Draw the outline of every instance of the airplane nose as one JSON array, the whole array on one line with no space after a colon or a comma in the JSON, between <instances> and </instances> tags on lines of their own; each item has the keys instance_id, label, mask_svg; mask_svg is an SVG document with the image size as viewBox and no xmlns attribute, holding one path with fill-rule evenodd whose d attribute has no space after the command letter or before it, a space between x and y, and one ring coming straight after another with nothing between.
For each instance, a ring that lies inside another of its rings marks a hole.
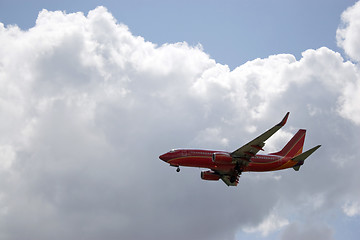
<instances>
[{"instance_id":1,"label":"airplane nose","mask_svg":"<svg viewBox=\"0 0 360 240\"><path fill-rule=\"evenodd\" d=\"M159 158L164 161L166 162L166 158L167 159L165 155L167 154L162 154L164 155L160 155Z\"/></svg>"}]
</instances>

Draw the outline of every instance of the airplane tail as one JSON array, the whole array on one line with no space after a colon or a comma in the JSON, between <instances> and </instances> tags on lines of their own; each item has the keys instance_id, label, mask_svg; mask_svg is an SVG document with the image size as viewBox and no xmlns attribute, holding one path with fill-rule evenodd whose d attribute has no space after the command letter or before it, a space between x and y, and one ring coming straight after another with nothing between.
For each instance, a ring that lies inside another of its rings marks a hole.
<instances>
[{"instance_id":1,"label":"airplane tail","mask_svg":"<svg viewBox=\"0 0 360 240\"><path fill-rule=\"evenodd\" d=\"M281 151L269 154L272 155L276 155L280 156L293 158L301 154L302 152L305 138L306 130L302 129L300 129L293 137L284 147Z\"/></svg>"},{"instance_id":2,"label":"airplane tail","mask_svg":"<svg viewBox=\"0 0 360 240\"><path fill-rule=\"evenodd\" d=\"M309 150L291 159L294 161L298 162L302 162L314 152L319 148L322 146L320 145L318 145Z\"/></svg>"}]
</instances>

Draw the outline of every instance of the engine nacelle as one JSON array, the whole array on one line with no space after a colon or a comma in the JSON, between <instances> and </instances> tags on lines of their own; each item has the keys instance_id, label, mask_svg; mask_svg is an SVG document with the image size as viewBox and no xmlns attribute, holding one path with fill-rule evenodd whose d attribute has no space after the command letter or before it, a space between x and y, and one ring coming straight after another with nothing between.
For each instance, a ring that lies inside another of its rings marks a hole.
<instances>
[{"instance_id":1,"label":"engine nacelle","mask_svg":"<svg viewBox=\"0 0 360 240\"><path fill-rule=\"evenodd\" d=\"M220 178L220 176L214 172L210 171L203 171L205 172L201 172L201 179L206 180L214 181L218 181Z\"/></svg>"},{"instance_id":2,"label":"engine nacelle","mask_svg":"<svg viewBox=\"0 0 360 240\"><path fill-rule=\"evenodd\" d=\"M219 152L217 153L213 153L212 157L212 161L215 163L221 164L225 164L232 163L232 158L229 153Z\"/></svg>"}]
</instances>

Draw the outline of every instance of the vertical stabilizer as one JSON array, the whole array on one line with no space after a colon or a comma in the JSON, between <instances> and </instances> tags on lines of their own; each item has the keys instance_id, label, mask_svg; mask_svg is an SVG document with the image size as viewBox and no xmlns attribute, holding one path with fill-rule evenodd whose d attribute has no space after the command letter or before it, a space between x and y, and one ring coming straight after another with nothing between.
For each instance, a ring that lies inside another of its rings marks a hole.
<instances>
[{"instance_id":1,"label":"vertical stabilizer","mask_svg":"<svg viewBox=\"0 0 360 240\"><path fill-rule=\"evenodd\" d=\"M293 137L284 147L281 151L274 153L269 154L271 155L275 155L287 157L294 157L302 153L304 142L305 138L306 130L302 129L300 129Z\"/></svg>"}]
</instances>

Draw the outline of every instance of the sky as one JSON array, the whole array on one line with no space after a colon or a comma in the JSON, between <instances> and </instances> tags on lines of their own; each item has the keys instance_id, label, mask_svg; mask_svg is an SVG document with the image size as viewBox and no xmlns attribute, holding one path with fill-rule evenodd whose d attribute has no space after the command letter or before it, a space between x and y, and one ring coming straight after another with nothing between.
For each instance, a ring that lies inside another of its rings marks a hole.
<instances>
[{"instance_id":1,"label":"sky","mask_svg":"<svg viewBox=\"0 0 360 240\"><path fill-rule=\"evenodd\" d=\"M43 9L54 11L58 10L68 12L82 12L86 13L98 6L105 6L118 22L127 25L132 33L137 36L142 36L147 41L160 45L167 43L186 42L193 46L199 44L203 46L205 52L218 62L227 65L232 69L250 60L267 57L274 54L287 53L293 54L297 59L301 58L301 53L308 49L315 49L325 46L340 53L342 49L337 47L335 33L340 21L340 15L348 7L354 4L355 0L319 0L315 1L307 0L300 1L276 0L267 1L263 0L228 0L224 1L212 0L185 1L165 0L152 1L148 0L135 0L131 1L115 0L98 1L94 0L83 1L65 0L61 1L45 0L26 1L22 0L0 0L0 21L6 25L15 24L24 30L34 26L39 12Z\"/></svg>"},{"instance_id":2,"label":"sky","mask_svg":"<svg viewBox=\"0 0 360 240\"><path fill-rule=\"evenodd\" d=\"M0 1L0 239L231 239L357 239L360 232L359 148L360 136L360 46L360 1L251 1L176 1L61 1ZM265 152L277 151L301 128L308 129L304 149L322 145L305 163L297 173L291 169L267 173L243 173L237 187L228 187L222 182L200 180L200 169L184 168L178 173L157 157L173 148L201 148L233 151L279 122L287 111L291 112L287 124L266 143Z\"/></svg>"}]
</instances>

